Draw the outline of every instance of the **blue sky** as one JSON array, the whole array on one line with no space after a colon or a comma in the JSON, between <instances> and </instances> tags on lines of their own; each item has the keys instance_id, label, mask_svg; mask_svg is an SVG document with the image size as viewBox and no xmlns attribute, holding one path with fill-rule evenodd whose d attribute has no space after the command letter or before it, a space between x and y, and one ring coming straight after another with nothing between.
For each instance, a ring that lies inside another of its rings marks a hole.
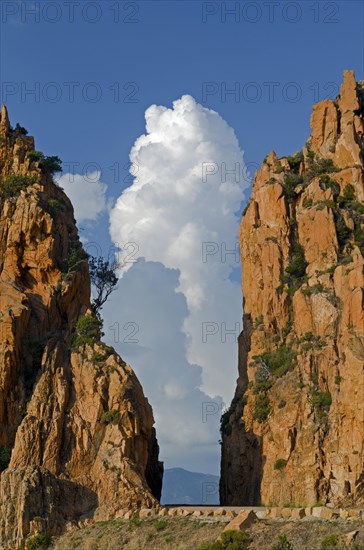
<instances>
[{"instance_id":1,"label":"blue sky","mask_svg":"<svg viewBox=\"0 0 364 550\"><path fill-rule=\"evenodd\" d=\"M1 2L1 101L7 103L12 123L20 122L36 139L37 149L60 156L64 163L77 162L77 174L90 162L91 170L100 167L108 199L114 200L133 182L128 172L130 151L136 139L145 132L145 111L152 103L172 108L172 103L186 93L192 95L198 103L217 112L235 132L247 165L252 171L273 147L278 155L290 154L303 146L308 136L311 105L321 99L334 98L338 93L343 69L354 69L358 80L363 79L364 19L363 1L327 2L212 2L188 1L89 2L82 0L74 4L74 21L70 17L70 7L62 2ZM185 456L176 442L174 452L162 456L169 466L180 466L217 474L219 465L218 420L216 415L212 429L215 443L196 453L192 462L187 456L191 451L185 442ZM83 238L100 243L105 255L110 244L108 211L90 223L80 225ZM131 353L127 344L117 348L133 364L154 407L158 410L158 398L153 402L154 388L138 359L143 355L143 348L135 346ZM123 308L125 298L121 285L119 294L113 300L114 309ZM177 272L160 273L161 281L168 275L171 289L175 289ZM182 326L186 305L179 297L177 306ZM144 280L155 281L156 264L144 275ZM240 267L232 266L229 277L236 281L240 276ZM176 347L187 348L189 339L185 333ZM149 261L161 261L165 269L178 269L153 256ZM236 378L236 362L229 365L231 379ZM38 89L39 98L25 92L31 88ZM125 284L130 293L131 269ZM224 90L236 89L236 94L224 94ZM232 14L224 14L225 9L238 11ZM74 98L69 94L72 86L74 90ZM26 12L33 9L37 16ZM136 272L136 280L143 276Z\"/></svg>"},{"instance_id":2,"label":"blue sky","mask_svg":"<svg viewBox=\"0 0 364 550\"><path fill-rule=\"evenodd\" d=\"M33 96L21 97L21 92L4 96L13 119L21 121L37 138L38 148L57 154L64 160L75 160L83 164L94 161L102 166L104 179L109 185L109 192L117 196L123 181L114 185L111 165L120 161L121 180L127 176L125 169L131 144L144 131L144 110L153 103L170 106L172 101L184 94L190 94L206 106L218 111L235 130L247 162L259 163L272 147L280 154L287 154L301 145L308 133L308 121L312 103L327 96L333 97L337 90L328 83L340 84L343 68L355 68L357 78L363 78L363 1L329 2L293 2L296 8L287 9L288 2L279 2L274 11L274 20L270 22L268 6L260 1L261 13L254 6L242 14L239 23L234 15L226 15L226 23L222 22L222 8L214 15L207 15L204 24L203 13L219 6L221 2L175 1L160 1L119 2L119 22L115 22L115 2L98 2L100 14L90 7L82 14L81 6L90 3L82 0L74 9L74 23L69 23L69 12L60 0L60 14L45 2L33 2L40 5L40 23L34 22L34 16L22 12L22 1L17 12L12 18L5 10L15 9L16 2L3 2L1 50L1 80L31 87L38 81L42 95L38 103ZM82 97L82 90L91 97L96 88L86 86L96 81L103 97L93 104ZM221 96L223 82L231 90L237 82L242 96L239 103L233 95ZM70 103L66 82L80 82L75 91L75 101ZM208 82L216 83L218 91L203 97L203 85ZM47 86L54 81L62 91L58 102L50 102L55 89ZM273 101L269 102L269 83L275 83ZM297 102L288 101L300 91L303 95ZM261 93L261 99L255 102L248 100L256 95ZM300 20L290 23L284 19L296 17ZM99 22L89 23L86 19L99 18ZM61 15L60 22L47 22ZM231 10L237 2L226 2ZM119 101L115 96L118 85L120 93ZM123 85L134 82L125 91ZM244 88L250 81L256 85ZM319 12L311 7L319 4Z\"/></svg>"}]
</instances>

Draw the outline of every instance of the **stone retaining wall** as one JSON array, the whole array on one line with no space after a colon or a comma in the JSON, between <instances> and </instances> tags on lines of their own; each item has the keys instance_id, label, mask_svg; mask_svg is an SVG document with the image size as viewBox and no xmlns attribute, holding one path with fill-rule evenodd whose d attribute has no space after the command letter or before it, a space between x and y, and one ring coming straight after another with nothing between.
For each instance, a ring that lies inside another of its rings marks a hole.
<instances>
[{"instance_id":1,"label":"stone retaining wall","mask_svg":"<svg viewBox=\"0 0 364 550\"><path fill-rule=\"evenodd\" d=\"M283 507L251 508L249 507L231 510L221 507L213 508L183 507L162 507L158 509L143 509L132 512L131 510L124 515L125 519L129 519L132 517L139 517L139 519L172 516L170 517L178 516L214 520L225 522L230 521L244 511L253 511L256 515L258 519L265 520L279 519L292 520L300 520L306 517L309 517L327 521L336 519L349 520L360 520L364 521L364 508L333 508L326 506L298 508Z\"/></svg>"}]
</instances>

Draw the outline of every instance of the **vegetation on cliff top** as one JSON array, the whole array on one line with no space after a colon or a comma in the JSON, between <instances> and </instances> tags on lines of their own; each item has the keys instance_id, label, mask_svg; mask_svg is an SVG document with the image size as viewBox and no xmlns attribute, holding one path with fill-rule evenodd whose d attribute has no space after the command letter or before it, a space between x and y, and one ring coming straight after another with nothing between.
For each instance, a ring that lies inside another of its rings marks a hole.
<instances>
[{"instance_id":1,"label":"vegetation on cliff top","mask_svg":"<svg viewBox=\"0 0 364 550\"><path fill-rule=\"evenodd\" d=\"M25 136L28 134L28 130L20 125L19 123L16 123L16 125L14 129L12 130L15 137L20 137Z\"/></svg>"},{"instance_id":2,"label":"vegetation on cliff top","mask_svg":"<svg viewBox=\"0 0 364 550\"><path fill-rule=\"evenodd\" d=\"M29 159L31 163L35 162L39 163L39 166L44 173L48 173L52 175L58 172L62 172L62 163L61 159L57 156L45 156L43 152L33 150L26 153L27 158Z\"/></svg>"},{"instance_id":3,"label":"vegetation on cliff top","mask_svg":"<svg viewBox=\"0 0 364 550\"><path fill-rule=\"evenodd\" d=\"M100 339L102 325L102 321L90 315L84 315L76 322L75 327L75 334L73 342L73 347L78 348L87 344L91 346Z\"/></svg>"},{"instance_id":4,"label":"vegetation on cliff top","mask_svg":"<svg viewBox=\"0 0 364 550\"><path fill-rule=\"evenodd\" d=\"M80 242L78 239L78 235L76 238L69 235L70 241L69 249L67 257L64 260L61 269L65 279L67 280L72 278L73 275L79 268L88 258L88 254L84 251Z\"/></svg>"},{"instance_id":5,"label":"vegetation on cliff top","mask_svg":"<svg viewBox=\"0 0 364 550\"><path fill-rule=\"evenodd\" d=\"M101 257L89 256L89 269L91 282L96 292L96 296L92 303L93 310L97 316L110 295L115 289L118 282L118 277L116 276L116 272L118 265L116 262L112 263L108 260L105 260Z\"/></svg>"},{"instance_id":6,"label":"vegetation on cliff top","mask_svg":"<svg viewBox=\"0 0 364 550\"><path fill-rule=\"evenodd\" d=\"M287 169L281 165L276 167L275 172L277 174L284 172L283 187L284 193L288 204L292 204L297 198L297 188L300 186L305 187L311 182L313 178L324 174L336 172L338 170L331 159L319 158L315 156L314 152L308 148L306 160L307 165L304 173L301 173L301 169L304 158L303 151L297 152L293 156L283 157L288 161L289 169ZM274 183L276 179L272 178L272 183Z\"/></svg>"},{"instance_id":7,"label":"vegetation on cliff top","mask_svg":"<svg viewBox=\"0 0 364 550\"><path fill-rule=\"evenodd\" d=\"M30 186L34 184L38 179L38 177L33 175L34 176L16 174L12 174L3 179L0 176L0 199L5 200L18 197L21 191L26 190Z\"/></svg>"}]
</instances>

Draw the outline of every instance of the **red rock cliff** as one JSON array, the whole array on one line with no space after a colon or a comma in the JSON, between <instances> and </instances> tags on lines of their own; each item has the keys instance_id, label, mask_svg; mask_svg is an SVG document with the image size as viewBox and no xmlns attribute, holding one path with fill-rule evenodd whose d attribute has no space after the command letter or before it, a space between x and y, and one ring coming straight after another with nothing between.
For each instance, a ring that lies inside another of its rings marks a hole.
<instances>
[{"instance_id":1,"label":"red rock cliff","mask_svg":"<svg viewBox=\"0 0 364 550\"><path fill-rule=\"evenodd\" d=\"M152 410L133 371L113 350L100 342L97 323L90 309L90 282L87 262L78 237L71 203L60 188L54 183L42 160L38 160L34 154L34 138L26 136L22 129L11 130L6 108L2 107L0 122L0 240L0 472L0 548L14 548L31 533L41 528L49 534L58 534L71 525L76 525L87 518L102 519L120 515L130 507L155 506L160 495L162 467L159 462ZM95 331L92 337L77 342L75 326L80 319Z\"/></svg>"},{"instance_id":2,"label":"red rock cliff","mask_svg":"<svg viewBox=\"0 0 364 550\"><path fill-rule=\"evenodd\" d=\"M274 151L269 154L256 174L251 197L243 217L239 234L242 260L242 282L244 301L244 329L239 340L239 375L235 397L229 410L222 418L221 500L223 504L282 504L311 505L319 502L349 503L363 501L364 381L364 183L363 175L364 131L364 83L356 83L353 71L346 71L337 101L325 100L314 106L311 121L312 134L303 150L291 157L278 159Z\"/></svg>"}]
</instances>

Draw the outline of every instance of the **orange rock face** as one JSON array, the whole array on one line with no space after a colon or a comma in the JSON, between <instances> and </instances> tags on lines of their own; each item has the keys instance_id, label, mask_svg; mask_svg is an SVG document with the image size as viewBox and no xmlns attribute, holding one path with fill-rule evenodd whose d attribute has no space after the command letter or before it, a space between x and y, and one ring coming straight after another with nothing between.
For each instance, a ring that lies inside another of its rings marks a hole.
<instances>
[{"instance_id":1,"label":"orange rock face","mask_svg":"<svg viewBox=\"0 0 364 550\"><path fill-rule=\"evenodd\" d=\"M0 548L16 548L32 531L35 517L42 518L43 529L50 534L58 534L91 518L107 519L131 508L156 506L161 490L162 466L158 461L158 451L152 410L134 373L113 350L96 340L74 348L75 322L86 313L93 319L90 307L90 282L87 262L78 237L71 203L31 152L34 148L34 140L18 130L11 130L5 106L0 118L0 238L0 472ZM14 175L34 178L21 190L15 191Z\"/></svg>"},{"instance_id":2,"label":"orange rock face","mask_svg":"<svg viewBox=\"0 0 364 550\"><path fill-rule=\"evenodd\" d=\"M315 105L311 121L312 134L302 152L286 159L278 159L273 152L268 155L256 175L249 204L243 217L239 234L242 260L242 281L244 300L244 329L239 340L239 376L235 397L229 410L222 418L221 498L224 505L271 503L278 505L289 502L308 507L320 501L341 504L364 502L363 452L364 426L364 223L363 137L364 88L357 84L352 71L345 71L339 98L335 102L327 100Z\"/></svg>"}]
</instances>

